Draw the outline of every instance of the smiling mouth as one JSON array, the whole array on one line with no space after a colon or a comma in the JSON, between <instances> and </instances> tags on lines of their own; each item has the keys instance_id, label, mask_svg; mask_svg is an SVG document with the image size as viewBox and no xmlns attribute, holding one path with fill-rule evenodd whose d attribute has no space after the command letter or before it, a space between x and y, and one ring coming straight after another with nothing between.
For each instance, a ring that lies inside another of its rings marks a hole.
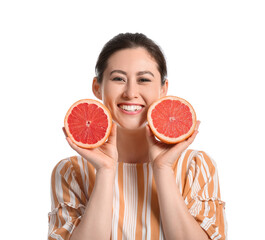
<instances>
[{"instance_id":1,"label":"smiling mouth","mask_svg":"<svg viewBox=\"0 0 265 240\"><path fill-rule=\"evenodd\" d=\"M136 112L142 109L144 107L140 105L130 105L120 104L117 106L125 111L130 112Z\"/></svg>"}]
</instances>

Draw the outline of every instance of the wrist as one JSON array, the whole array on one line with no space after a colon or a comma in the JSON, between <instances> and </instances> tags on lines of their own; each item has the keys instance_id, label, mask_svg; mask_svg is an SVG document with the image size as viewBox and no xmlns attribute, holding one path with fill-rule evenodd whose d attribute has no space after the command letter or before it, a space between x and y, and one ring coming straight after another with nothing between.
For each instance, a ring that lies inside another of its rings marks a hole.
<instances>
[{"instance_id":1,"label":"wrist","mask_svg":"<svg viewBox=\"0 0 265 240\"><path fill-rule=\"evenodd\" d=\"M97 169L96 174L96 176L99 176L110 177L110 178L115 176L116 172L116 166L111 167L113 168L101 168Z\"/></svg>"},{"instance_id":2,"label":"wrist","mask_svg":"<svg viewBox=\"0 0 265 240\"><path fill-rule=\"evenodd\" d=\"M153 161L152 167L154 172L162 172L173 171L172 168L171 164L158 163L154 162Z\"/></svg>"},{"instance_id":3,"label":"wrist","mask_svg":"<svg viewBox=\"0 0 265 240\"><path fill-rule=\"evenodd\" d=\"M166 165L161 165L153 164L153 170L154 176L161 176L166 175L164 176L174 175L174 170L173 172L172 166Z\"/></svg>"},{"instance_id":4,"label":"wrist","mask_svg":"<svg viewBox=\"0 0 265 240\"><path fill-rule=\"evenodd\" d=\"M115 175L116 171L108 169L100 169L96 171L95 185L93 186L100 186L101 189L103 187L104 189L111 188L111 190L114 183L115 179Z\"/></svg>"},{"instance_id":5,"label":"wrist","mask_svg":"<svg viewBox=\"0 0 265 240\"><path fill-rule=\"evenodd\" d=\"M178 189L178 185L176 181L176 176L172 168L173 167L164 166L166 167L160 168L153 167L153 174L154 178L157 188L158 195L160 195L160 196L165 194L166 189L171 189L171 190L175 188Z\"/></svg>"}]
</instances>

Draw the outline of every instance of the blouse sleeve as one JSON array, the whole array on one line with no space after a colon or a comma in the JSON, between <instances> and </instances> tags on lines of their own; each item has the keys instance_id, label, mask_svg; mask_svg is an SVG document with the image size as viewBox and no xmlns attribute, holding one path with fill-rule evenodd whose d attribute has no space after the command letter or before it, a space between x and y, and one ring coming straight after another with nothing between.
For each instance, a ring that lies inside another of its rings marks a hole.
<instances>
[{"instance_id":1,"label":"blouse sleeve","mask_svg":"<svg viewBox=\"0 0 265 240\"><path fill-rule=\"evenodd\" d=\"M85 210L86 203L89 195L88 176L82 166L85 166L83 158L75 157L70 157L72 158L62 160L57 164L53 170L51 178L51 211L48 215L49 226L48 235L48 239L53 240L55 239L66 240L70 239L70 237L75 227L78 225Z\"/></svg>"},{"instance_id":2,"label":"blouse sleeve","mask_svg":"<svg viewBox=\"0 0 265 240\"><path fill-rule=\"evenodd\" d=\"M192 151L188 151L186 155L183 160L186 166L185 183L182 189L182 194L190 213L196 220L208 235L212 239L226 239L227 231L227 227L225 213L225 203L221 200L220 193L220 189L217 169L216 164L205 152Z\"/></svg>"}]
</instances>

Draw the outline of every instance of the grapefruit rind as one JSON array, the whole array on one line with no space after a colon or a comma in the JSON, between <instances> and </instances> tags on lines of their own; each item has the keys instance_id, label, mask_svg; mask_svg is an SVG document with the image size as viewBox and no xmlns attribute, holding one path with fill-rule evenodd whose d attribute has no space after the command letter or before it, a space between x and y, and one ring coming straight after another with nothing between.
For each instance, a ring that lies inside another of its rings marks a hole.
<instances>
[{"instance_id":1,"label":"grapefruit rind","mask_svg":"<svg viewBox=\"0 0 265 240\"><path fill-rule=\"evenodd\" d=\"M107 107L100 102L96 100L92 99L81 99L74 103L68 110L64 119L64 126L68 137L78 146L82 148L86 148L86 149L99 147L100 146L105 143L109 136L111 131L112 125L112 117L110 112ZM107 117L108 121L108 127L106 132L103 138L99 141L94 144L85 144L79 141L77 141L71 133L69 129L69 126L67 121L69 116L74 108L81 103L95 104L103 110Z\"/></svg>"},{"instance_id":2,"label":"grapefruit rind","mask_svg":"<svg viewBox=\"0 0 265 240\"><path fill-rule=\"evenodd\" d=\"M147 117L148 123L154 135L160 140L165 143L170 144L174 144L183 141L192 135L195 129L196 123L196 114L194 109L191 104L187 101L185 99L174 96L167 96L163 97L151 104L151 105L148 110ZM170 137L166 136L162 133L158 132L153 123L153 120L151 116L152 112L156 106L164 100L177 100L186 105L189 107L192 117L192 125L187 133L175 138Z\"/></svg>"}]
</instances>

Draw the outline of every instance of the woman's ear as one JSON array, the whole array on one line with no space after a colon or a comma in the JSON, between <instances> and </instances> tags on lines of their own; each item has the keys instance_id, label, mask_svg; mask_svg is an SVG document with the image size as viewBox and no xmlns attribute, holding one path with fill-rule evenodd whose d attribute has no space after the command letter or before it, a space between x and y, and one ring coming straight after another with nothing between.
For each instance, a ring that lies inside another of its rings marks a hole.
<instances>
[{"instance_id":1,"label":"woman's ear","mask_svg":"<svg viewBox=\"0 0 265 240\"><path fill-rule=\"evenodd\" d=\"M168 80L166 79L164 84L161 88L161 94L160 92L161 97L163 97L167 95L168 87Z\"/></svg>"},{"instance_id":2,"label":"woman's ear","mask_svg":"<svg viewBox=\"0 0 265 240\"><path fill-rule=\"evenodd\" d=\"M98 99L102 100L101 85L102 84L98 83L98 81L97 77L94 77L92 85L92 90L94 94Z\"/></svg>"}]
</instances>

